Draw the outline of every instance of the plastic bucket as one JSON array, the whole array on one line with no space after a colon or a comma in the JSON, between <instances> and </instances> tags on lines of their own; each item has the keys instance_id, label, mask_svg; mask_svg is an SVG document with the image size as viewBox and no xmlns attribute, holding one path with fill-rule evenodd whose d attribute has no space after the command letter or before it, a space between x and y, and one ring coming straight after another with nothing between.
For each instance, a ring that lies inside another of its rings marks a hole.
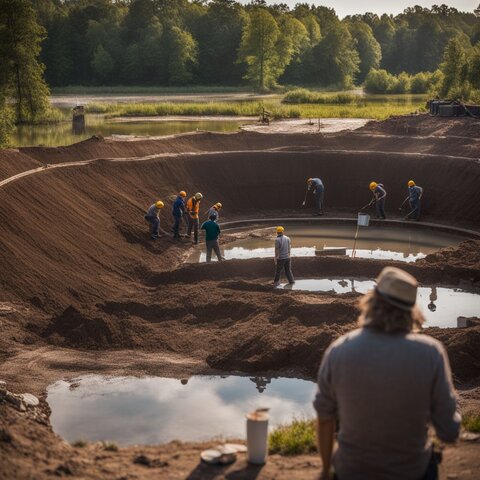
<instances>
[{"instance_id":1,"label":"plastic bucket","mask_svg":"<svg viewBox=\"0 0 480 480\"><path fill-rule=\"evenodd\" d=\"M266 463L268 451L268 423L269 419L266 412L254 412L247 415L246 427L247 433L247 459L249 463L261 465Z\"/></svg>"},{"instance_id":2,"label":"plastic bucket","mask_svg":"<svg viewBox=\"0 0 480 480\"><path fill-rule=\"evenodd\" d=\"M357 225L360 226L366 227L369 226L370 217L371 216L365 213L358 213L358 216Z\"/></svg>"}]
</instances>

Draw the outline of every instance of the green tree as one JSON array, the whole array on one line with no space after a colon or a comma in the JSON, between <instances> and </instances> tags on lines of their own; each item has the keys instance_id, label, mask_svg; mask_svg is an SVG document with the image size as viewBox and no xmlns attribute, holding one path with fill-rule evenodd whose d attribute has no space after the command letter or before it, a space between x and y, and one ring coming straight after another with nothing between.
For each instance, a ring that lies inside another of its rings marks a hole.
<instances>
[{"instance_id":1,"label":"green tree","mask_svg":"<svg viewBox=\"0 0 480 480\"><path fill-rule=\"evenodd\" d=\"M440 67L444 75L443 82L440 91L440 95L445 97L455 92L459 91L465 76L466 57L466 53L458 38L453 38L448 43L445 50L442 63Z\"/></svg>"},{"instance_id":2,"label":"green tree","mask_svg":"<svg viewBox=\"0 0 480 480\"><path fill-rule=\"evenodd\" d=\"M275 68L277 60L277 52L275 48L278 39L280 35L280 30L275 20L271 14L263 8L256 8L250 13L250 17L243 31L239 52L239 61L246 63L247 67L247 73L245 78L261 89L274 85L275 81Z\"/></svg>"},{"instance_id":3,"label":"green tree","mask_svg":"<svg viewBox=\"0 0 480 480\"><path fill-rule=\"evenodd\" d=\"M102 45L99 45L96 49L93 56L92 63L93 72L100 83L104 83L108 81L110 76L112 73L115 66L114 61L110 54L106 51Z\"/></svg>"},{"instance_id":4,"label":"green tree","mask_svg":"<svg viewBox=\"0 0 480 480\"><path fill-rule=\"evenodd\" d=\"M171 85L182 85L190 82L193 76L192 71L197 62L197 44L190 33L182 30L175 26L168 29L166 36L166 42L165 47L168 53L167 56L168 80Z\"/></svg>"},{"instance_id":5,"label":"green tree","mask_svg":"<svg viewBox=\"0 0 480 480\"><path fill-rule=\"evenodd\" d=\"M366 76L371 69L376 69L379 67L381 58L381 49L380 45L374 36L371 27L363 21L357 21L348 24L349 31L356 42L356 46L360 59L359 70L357 76L357 82L362 84L366 77Z\"/></svg>"},{"instance_id":6,"label":"green tree","mask_svg":"<svg viewBox=\"0 0 480 480\"><path fill-rule=\"evenodd\" d=\"M5 81L1 88L5 94L13 98L15 102L16 122L23 122L36 119L43 114L48 107L49 97L49 90L43 78L44 66L39 60L41 49L40 45L45 36L45 30L37 23L35 12L28 0L0 0L0 58L2 58L2 67L5 71Z\"/></svg>"},{"instance_id":7,"label":"green tree","mask_svg":"<svg viewBox=\"0 0 480 480\"><path fill-rule=\"evenodd\" d=\"M367 75L365 82L365 88L366 92L376 94L384 94L388 92L391 88L394 82L394 77L385 70L383 69L378 70L372 69Z\"/></svg>"}]
</instances>

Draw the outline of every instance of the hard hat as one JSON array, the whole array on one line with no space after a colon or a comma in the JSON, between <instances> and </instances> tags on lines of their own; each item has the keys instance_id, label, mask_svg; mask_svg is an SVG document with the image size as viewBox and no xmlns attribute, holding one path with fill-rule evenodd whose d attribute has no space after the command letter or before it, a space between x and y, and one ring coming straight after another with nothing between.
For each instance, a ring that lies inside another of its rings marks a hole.
<instances>
[{"instance_id":1,"label":"hard hat","mask_svg":"<svg viewBox=\"0 0 480 480\"><path fill-rule=\"evenodd\" d=\"M186 195L187 195L185 191L183 191L183 190L179 192L179 195L182 197L186 197Z\"/></svg>"},{"instance_id":2,"label":"hard hat","mask_svg":"<svg viewBox=\"0 0 480 480\"><path fill-rule=\"evenodd\" d=\"M377 186L378 184L376 182L372 181L369 186L370 190L374 190Z\"/></svg>"},{"instance_id":3,"label":"hard hat","mask_svg":"<svg viewBox=\"0 0 480 480\"><path fill-rule=\"evenodd\" d=\"M203 196L201 193L197 192L194 197L195 197L196 200L200 200L204 197Z\"/></svg>"},{"instance_id":4,"label":"hard hat","mask_svg":"<svg viewBox=\"0 0 480 480\"><path fill-rule=\"evenodd\" d=\"M155 204L158 209L160 209L164 207L164 202L162 201L157 201Z\"/></svg>"},{"instance_id":5,"label":"hard hat","mask_svg":"<svg viewBox=\"0 0 480 480\"><path fill-rule=\"evenodd\" d=\"M411 187L415 186L415 182L413 180L409 180L408 182L408 186Z\"/></svg>"},{"instance_id":6,"label":"hard hat","mask_svg":"<svg viewBox=\"0 0 480 480\"><path fill-rule=\"evenodd\" d=\"M278 226L276 229L277 234L285 232L284 231L284 227L282 226Z\"/></svg>"},{"instance_id":7,"label":"hard hat","mask_svg":"<svg viewBox=\"0 0 480 480\"><path fill-rule=\"evenodd\" d=\"M222 208L222 204L219 202L215 204L215 206L217 209L221 209Z\"/></svg>"},{"instance_id":8,"label":"hard hat","mask_svg":"<svg viewBox=\"0 0 480 480\"><path fill-rule=\"evenodd\" d=\"M311 183L313 180L313 178L308 178L307 181L307 183Z\"/></svg>"}]
</instances>

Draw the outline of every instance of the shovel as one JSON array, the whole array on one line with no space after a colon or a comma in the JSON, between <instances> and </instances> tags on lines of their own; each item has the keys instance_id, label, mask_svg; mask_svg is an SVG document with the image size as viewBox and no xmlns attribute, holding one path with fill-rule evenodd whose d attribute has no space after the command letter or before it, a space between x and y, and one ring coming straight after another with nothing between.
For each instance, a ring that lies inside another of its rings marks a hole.
<instances>
[{"instance_id":1,"label":"shovel","mask_svg":"<svg viewBox=\"0 0 480 480\"><path fill-rule=\"evenodd\" d=\"M308 194L308 190L309 192L308 187L305 194L304 201L302 203L302 207L305 207L306 203L307 196Z\"/></svg>"},{"instance_id":2,"label":"shovel","mask_svg":"<svg viewBox=\"0 0 480 480\"><path fill-rule=\"evenodd\" d=\"M360 212L372 205L374 202L374 200L371 200L370 202L359 210Z\"/></svg>"},{"instance_id":3,"label":"shovel","mask_svg":"<svg viewBox=\"0 0 480 480\"><path fill-rule=\"evenodd\" d=\"M403 207L408 199L407 197L400 206L398 210L401 212Z\"/></svg>"}]
</instances>

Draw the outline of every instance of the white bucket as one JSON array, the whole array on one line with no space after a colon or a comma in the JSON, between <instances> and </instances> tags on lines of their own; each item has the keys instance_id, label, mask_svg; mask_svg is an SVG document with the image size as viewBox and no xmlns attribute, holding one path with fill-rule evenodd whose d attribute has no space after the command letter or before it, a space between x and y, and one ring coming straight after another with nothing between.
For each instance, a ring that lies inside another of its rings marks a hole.
<instances>
[{"instance_id":1,"label":"white bucket","mask_svg":"<svg viewBox=\"0 0 480 480\"><path fill-rule=\"evenodd\" d=\"M366 227L369 226L370 215L369 215L365 213L358 213L358 217L357 224L358 226L362 226Z\"/></svg>"},{"instance_id":2,"label":"white bucket","mask_svg":"<svg viewBox=\"0 0 480 480\"><path fill-rule=\"evenodd\" d=\"M247 431L247 459L249 463L256 464L265 464L266 462L268 451L268 420L269 422L268 414L264 411L256 411L247 415L246 429Z\"/></svg>"}]
</instances>

